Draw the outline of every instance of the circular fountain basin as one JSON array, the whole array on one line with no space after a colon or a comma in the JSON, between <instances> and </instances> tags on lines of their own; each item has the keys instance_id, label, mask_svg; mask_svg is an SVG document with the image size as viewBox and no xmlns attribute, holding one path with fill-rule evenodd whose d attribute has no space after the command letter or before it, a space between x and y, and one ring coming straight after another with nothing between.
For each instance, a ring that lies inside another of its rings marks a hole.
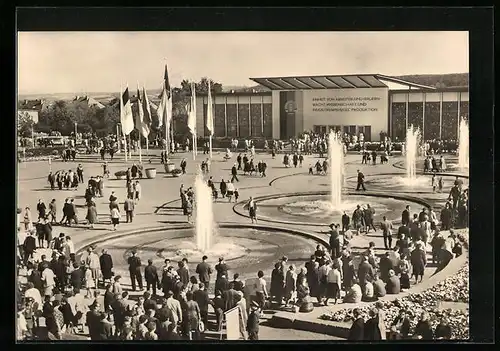
<instances>
[{"instance_id":1,"label":"circular fountain basin","mask_svg":"<svg viewBox=\"0 0 500 351\"><path fill-rule=\"evenodd\" d=\"M351 193L344 195L344 200L340 206L336 207L331 206L328 192L315 192L317 193L285 194L257 198L258 208L257 218L262 220L281 223L288 223L297 225L318 226L326 226L332 223L341 223L341 217L345 211L350 217L358 205L365 206L368 204L375 210L375 221L380 222L385 215L389 220L396 221L400 220L401 214L407 204L414 208L429 207L429 205L420 199L384 194L377 194L373 193L367 194ZM238 205L233 209L238 213L246 215L246 212L239 211Z\"/></svg>"},{"instance_id":2,"label":"circular fountain basin","mask_svg":"<svg viewBox=\"0 0 500 351\"><path fill-rule=\"evenodd\" d=\"M404 175L390 174L383 174L385 175L371 176L366 180L366 187L371 190L372 189L403 193L433 193L432 182L432 174L419 175L414 179L407 179ZM435 181L437 191L437 183L439 178L442 177L443 181L443 191L447 193L454 184L456 177L455 175L436 175ZM468 178L460 177L464 188L469 188L469 182Z\"/></svg>"},{"instance_id":3,"label":"circular fountain basin","mask_svg":"<svg viewBox=\"0 0 500 351\"><path fill-rule=\"evenodd\" d=\"M184 258L188 258L190 273L195 276L194 270L204 254L208 256L208 262L213 265L218 262L218 258L222 255L230 268L230 277L234 273L238 273L246 278L254 278L259 270L263 270L268 276L275 264L283 255L288 257L290 262L300 265L307 260L320 241L304 233L290 230L270 228L257 229L235 225L228 227L222 226L218 228L213 247L206 252L198 251L195 245L194 228L174 228L154 229L150 231L100 241L97 245L97 250L106 249L113 259L115 275L129 276L127 260L134 249L145 266L150 258L159 270L163 265L166 258L171 259L173 267L177 267L177 262ZM85 252L85 247L78 251Z\"/></svg>"}]
</instances>

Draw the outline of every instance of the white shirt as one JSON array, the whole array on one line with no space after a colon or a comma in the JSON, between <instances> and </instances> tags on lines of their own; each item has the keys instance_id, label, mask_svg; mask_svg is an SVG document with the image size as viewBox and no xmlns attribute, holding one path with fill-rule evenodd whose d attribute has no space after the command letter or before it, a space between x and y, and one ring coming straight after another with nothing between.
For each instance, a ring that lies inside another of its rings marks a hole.
<instances>
[{"instance_id":1,"label":"white shirt","mask_svg":"<svg viewBox=\"0 0 500 351\"><path fill-rule=\"evenodd\" d=\"M335 269L332 269L328 272L327 277L327 283L337 283L340 287L341 281L341 275L339 270Z\"/></svg>"},{"instance_id":2,"label":"white shirt","mask_svg":"<svg viewBox=\"0 0 500 351\"><path fill-rule=\"evenodd\" d=\"M263 279L265 278L259 278L255 283L255 291L258 292L267 293L266 286L266 281Z\"/></svg>"},{"instance_id":3,"label":"white shirt","mask_svg":"<svg viewBox=\"0 0 500 351\"><path fill-rule=\"evenodd\" d=\"M120 218L121 216L119 210L117 208L113 208L112 210L111 208L111 218Z\"/></svg>"},{"instance_id":4,"label":"white shirt","mask_svg":"<svg viewBox=\"0 0 500 351\"><path fill-rule=\"evenodd\" d=\"M234 192L235 190L234 184L230 182L228 182L226 187L226 191L230 191Z\"/></svg>"},{"instance_id":5,"label":"white shirt","mask_svg":"<svg viewBox=\"0 0 500 351\"><path fill-rule=\"evenodd\" d=\"M74 243L70 240L66 240L66 244L65 242L63 249L66 257L70 256L65 253L71 254L74 254L75 252Z\"/></svg>"},{"instance_id":6,"label":"white shirt","mask_svg":"<svg viewBox=\"0 0 500 351\"><path fill-rule=\"evenodd\" d=\"M135 188L136 192L141 193L141 185L138 183L136 183Z\"/></svg>"},{"instance_id":7,"label":"white shirt","mask_svg":"<svg viewBox=\"0 0 500 351\"><path fill-rule=\"evenodd\" d=\"M50 268L45 268L47 269L44 269L41 275L42 280L45 281L46 287L55 286L55 282L54 277L55 279L55 275L53 272Z\"/></svg>"},{"instance_id":8,"label":"white shirt","mask_svg":"<svg viewBox=\"0 0 500 351\"><path fill-rule=\"evenodd\" d=\"M36 302L38 305L38 310L41 310L43 305L41 295L38 289L34 288L30 288L25 291L25 298L29 298L29 297L33 298L34 302Z\"/></svg>"}]
</instances>

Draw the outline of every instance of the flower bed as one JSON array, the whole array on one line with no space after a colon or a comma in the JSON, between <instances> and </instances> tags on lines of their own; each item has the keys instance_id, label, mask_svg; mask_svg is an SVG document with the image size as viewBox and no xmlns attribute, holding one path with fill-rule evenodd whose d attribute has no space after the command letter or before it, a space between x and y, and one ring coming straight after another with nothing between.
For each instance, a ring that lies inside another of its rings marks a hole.
<instances>
[{"instance_id":1,"label":"flower bed","mask_svg":"<svg viewBox=\"0 0 500 351\"><path fill-rule=\"evenodd\" d=\"M447 319L452 330L452 339L469 339L469 310L455 310L451 309L439 310L440 301L469 303L469 268L467 262L458 272L432 287L421 293L411 293L404 297L391 301L382 302L385 315L385 326L389 329L401 309L405 310L410 312L411 332L413 331L423 312L428 312L433 329L439 322L442 315ZM320 319L341 322L352 322L354 319L352 314L353 308L349 308L331 313L326 313L320 316ZM458 238L466 248L468 245L468 230L455 232ZM359 308L363 317L367 320L369 309L373 307L372 303Z\"/></svg>"}]
</instances>

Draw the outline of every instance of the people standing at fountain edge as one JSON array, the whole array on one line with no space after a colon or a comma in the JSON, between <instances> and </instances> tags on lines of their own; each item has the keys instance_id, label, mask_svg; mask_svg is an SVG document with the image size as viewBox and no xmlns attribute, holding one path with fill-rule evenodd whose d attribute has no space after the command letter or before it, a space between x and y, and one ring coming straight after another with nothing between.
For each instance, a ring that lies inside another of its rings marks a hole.
<instances>
[{"instance_id":1,"label":"people standing at fountain edge","mask_svg":"<svg viewBox=\"0 0 500 351\"><path fill-rule=\"evenodd\" d=\"M361 187L364 190L362 191L366 191L366 189L364 184L365 178L364 174L358 170L357 171L357 186L356 191L359 191Z\"/></svg>"},{"instance_id":2,"label":"people standing at fountain edge","mask_svg":"<svg viewBox=\"0 0 500 351\"><path fill-rule=\"evenodd\" d=\"M383 220L380 225L380 227L382 231L384 243L384 247L387 249L391 249L392 247L392 228L393 230L392 221L388 220L386 216L383 216Z\"/></svg>"},{"instance_id":3,"label":"people standing at fountain edge","mask_svg":"<svg viewBox=\"0 0 500 351\"><path fill-rule=\"evenodd\" d=\"M38 215L38 219L41 219L45 217L46 213L46 206L42 200L40 198L38 201L37 207Z\"/></svg>"},{"instance_id":4,"label":"people standing at fountain edge","mask_svg":"<svg viewBox=\"0 0 500 351\"><path fill-rule=\"evenodd\" d=\"M133 221L135 205L133 198L134 195L133 194L129 194L129 195L125 201L124 204L124 210L126 214L126 223L132 223Z\"/></svg>"},{"instance_id":5,"label":"people standing at fountain edge","mask_svg":"<svg viewBox=\"0 0 500 351\"><path fill-rule=\"evenodd\" d=\"M54 174L51 172L50 171L47 179L50 185L52 191L53 190L55 189L55 183L56 179Z\"/></svg>"},{"instance_id":6,"label":"people standing at fountain edge","mask_svg":"<svg viewBox=\"0 0 500 351\"><path fill-rule=\"evenodd\" d=\"M330 252L332 258L340 258L340 241L338 229L339 226L333 223L329 225L330 229L330 236L329 240Z\"/></svg>"},{"instance_id":7,"label":"people standing at fountain edge","mask_svg":"<svg viewBox=\"0 0 500 351\"><path fill-rule=\"evenodd\" d=\"M205 254L202 258L202 262L197 265L196 270L197 275L198 273L199 281L204 284L204 286L208 291L209 287L211 274L213 273L212 270L211 265L206 262L208 258Z\"/></svg>"},{"instance_id":8,"label":"people standing at fountain edge","mask_svg":"<svg viewBox=\"0 0 500 351\"><path fill-rule=\"evenodd\" d=\"M127 262L129 266L129 270L131 283L132 287L132 291L136 291L136 283L139 287L139 291L143 291L143 282L142 278L141 269L142 264L140 258L136 255L137 253L135 249L131 251L131 255L128 259Z\"/></svg>"},{"instance_id":9,"label":"people standing at fountain edge","mask_svg":"<svg viewBox=\"0 0 500 351\"><path fill-rule=\"evenodd\" d=\"M80 164L79 164L76 171L77 171L78 180L80 183L84 183L83 175L84 171L83 170L83 166Z\"/></svg>"},{"instance_id":10,"label":"people standing at fountain edge","mask_svg":"<svg viewBox=\"0 0 500 351\"><path fill-rule=\"evenodd\" d=\"M248 202L246 206L247 207L249 212L249 216L252 222L252 224L255 223L257 223L256 212L257 214L257 205L253 198L254 197L250 197Z\"/></svg>"},{"instance_id":11,"label":"people standing at fountain edge","mask_svg":"<svg viewBox=\"0 0 500 351\"><path fill-rule=\"evenodd\" d=\"M365 232L369 234L369 230L372 229L376 232L376 229L374 225L374 221L375 209L369 206L371 205L367 204L365 209L364 207L363 212L363 216L365 227Z\"/></svg>"},{"instance_id":12,"label":"people standing at fountain edge","mask_svg":"<svg viewBox=\"0 0 500 351\"><path fill-rule=\"evenodd\" d=\"M410 205L407 205L405 208L402 213L401 222L403 226L409 226L410 222Z\"/></svg>"},{"instance_id":13,"label":"people standing at fountain edge","mask_svg":"<svg viewBox=\"0 0 500 351\"><path fill-rule=\"evenodd\" d=\"M152 291L153 296L157 296L157 288L159 288L159 279L157 270L156 266L153 265L153 261L152 259L148 259L148 265L145 267L144 272L144 276L146 283L146 290L149 291L153 290Z\"/></svg>"}]
</instances>

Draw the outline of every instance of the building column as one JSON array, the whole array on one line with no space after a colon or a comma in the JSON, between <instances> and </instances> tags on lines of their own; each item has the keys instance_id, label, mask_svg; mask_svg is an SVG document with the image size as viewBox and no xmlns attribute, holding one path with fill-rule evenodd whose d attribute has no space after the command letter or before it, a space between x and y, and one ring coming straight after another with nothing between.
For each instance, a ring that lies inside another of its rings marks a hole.
<instances>
[{"instance_id":1,"label":"building column","mask_svg":"<svg viewBox=\"0 0 500 351\"><path fill-rule=\"evenodd\" d=\"M442 139L442 122L443 104L443 92L440 92L440 103L439 120L439 139Z\"/></svg>"},{"instance_id":2,"label":"building column","mask_svg":"<svg viewBox=\"0 0 500 351\"><path fill-rule=\"evenodd\" d=\"M252 96L249 96L249 104L248 102L249 106L249 137L250 137L254 136L252 134L252 121L251 108L251 104Z\"/></svg>"},{"instance_id":3,"label":"building column","mask_svg":"<svg viewBox=\"0 0 500 351\"><path fill-rule=\"evenodd\" d=\"M423 110L422 119L423 117L422 126L422 138L424 142L425 140L425 110L426 96L425 92L423 92L422 99Z\"/></svg>"},{"instance_id":4,"label":"building column","mask_svg":"<svg viewBox=\"0 0 500 351\"><path fill-rule=\"evenodd\" d=\"M236 95L236 130L236 135L238 138L240 134L239 131L239 97L240 96Z\"/></svg>"},{"instance_id":5,"label":"building column","mask_svg":"<svg viewBox=\"0 0 500 351\"><path fill-rule=\"evenodd\" d=\"M224 105L225 109L224 113L225 112L224 118L225 122L225 126L224 137L227 137L228 135L228 129L227 120L228 122L227 115L227 94L225 97L225 103Z\"/></svg>"},{"instance_id":6,"label":"building column","mask_svg":"<svg viewBox=\"0 0 500 351\"><path fill-rule=\"evenodd\" d=\"M408 130L409 125L408 125L409 107L409 91L408 91L405 96L405 120L406 130ZM405 130L405 134L406 136L406 132Z\"/></svg>"},{"instance_id":7,"label":"building column","mask_svg":"<svg viewBox=\"0 0 500 351\"><path fill-rule=\"evenodd\" d=\"M393 138L392 131L392 126L393 116L392 112L393 98L393 94L392 94L389 92L388 91L389 97L389 121L387 131L387 137L390 137L392 141ZM342 126L341 127L342 129Z\"/></svg>"},{"instance_id":8,"label":"building column","mask_svg":"<svg viewBox=\"0 0 500 351\"><path fill-rule=\"evenodd\" d=\"M265 96L261 95L261 135L264 135L264 115L263 111L264 103L264 97Z\"/></svg>"}]
</instances>

